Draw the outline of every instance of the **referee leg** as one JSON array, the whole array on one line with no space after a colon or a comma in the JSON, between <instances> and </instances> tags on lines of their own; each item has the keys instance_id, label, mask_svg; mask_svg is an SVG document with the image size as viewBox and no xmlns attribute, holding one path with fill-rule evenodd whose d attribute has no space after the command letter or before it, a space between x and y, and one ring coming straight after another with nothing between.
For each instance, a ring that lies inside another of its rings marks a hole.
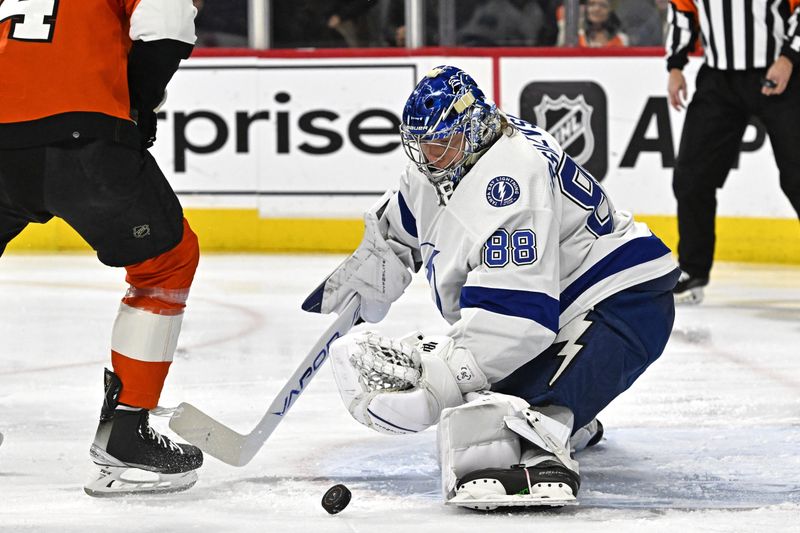
<instances>
[{"instance_id":1,"label":"referee leg","mask_svg":"<svg viewBox=\"0 0 800 533\"><path fill-rule=\"evenodd\" d=\"M758 114L764 124L770 139L778 168L780 173L780 184L781 188L800 218L800 151L797 140L797 129L800 122L800 71L796 70L785 92L777 96L765 96L766 101L764 106Z\"/></svg>"},{"instance_id":2,"label":"referee leg","mask_svg":"<svg viewBox=\"0 0 800 533\"><path fill-rule=\"evenodd\" d=\"M673 177L673 189L677 202L678 225L679 233L678 254L681 269L694 277L708 277L712 265L715 242L716 190L722 186L738 155L743 135L749 118L744 104L739 102L730 87L728 73L714 70L704 66L697 76L697 90L688 107Z\"/></svg>"}]
</instances>

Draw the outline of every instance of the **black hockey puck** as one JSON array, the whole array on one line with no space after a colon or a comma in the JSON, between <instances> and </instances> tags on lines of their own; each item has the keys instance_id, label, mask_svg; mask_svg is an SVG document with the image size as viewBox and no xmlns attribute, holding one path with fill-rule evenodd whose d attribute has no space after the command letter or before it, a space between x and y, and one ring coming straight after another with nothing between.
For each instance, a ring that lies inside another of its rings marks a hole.
<instances>
[{"instance_id":1,"label":"black hockey puck","mask_svg":"<svg viewBox=\"0 0 800 533\"><path fill-rule=\"evenodd\" d=\"M342 511L349 503L351 499L351 492L344 484L337 484L328 489L324 495L321 503L323 508L330 514L336 514Z\"/></svg>"}]
</instances>

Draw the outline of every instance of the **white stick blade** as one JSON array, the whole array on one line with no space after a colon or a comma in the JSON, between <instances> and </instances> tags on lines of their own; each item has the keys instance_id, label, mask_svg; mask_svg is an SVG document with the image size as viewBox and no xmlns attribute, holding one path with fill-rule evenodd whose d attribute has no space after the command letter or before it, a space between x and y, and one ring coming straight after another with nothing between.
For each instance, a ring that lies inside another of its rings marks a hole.
<instances>
[{"instance_id":1,"label":"white stick blade","mask_svg":"<svg viewBox=\"0 0 800 533\"><path fill-rule=\"evenodd\" d=\"M178 407L170 419L169 426L174 432L190 443L198 447L205 453L233 466L244 466L251 459L254 454L247 454L247 458L242 455L242 445L246 442L246 437L221 424L191 404L183 402Z\"/></svg>"}]
</instances>

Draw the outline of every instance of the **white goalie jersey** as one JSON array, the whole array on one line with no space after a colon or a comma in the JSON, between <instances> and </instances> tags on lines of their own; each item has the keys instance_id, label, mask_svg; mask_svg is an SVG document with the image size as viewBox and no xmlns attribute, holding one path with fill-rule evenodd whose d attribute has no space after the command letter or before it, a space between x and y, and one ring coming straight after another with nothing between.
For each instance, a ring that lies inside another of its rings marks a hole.
<instances>
[{"instance_id":1,"label":"white goalie jersey","mask_svg":"<svg viewBox=\"0 0 800 533\"><path fill-rule=\"evenodd\" d=\"M413 164L409 164L401 177L400 185L383 214L382 221L388 222L388 237L409 247L424 268L435 304L452 327L448 333L458 345L469 349L491 384L501 380L551 345L560 327L604 299L626 288L669 274L676 268L669 249L643 224L635 222L628 212L616 211L601 185L565 153L549 133L520 119L509 117L516 130L511 136L503 135L477 162L461 180L446 206L439 205L437 194L430 182Z\"/></svg>"}]
</instances>

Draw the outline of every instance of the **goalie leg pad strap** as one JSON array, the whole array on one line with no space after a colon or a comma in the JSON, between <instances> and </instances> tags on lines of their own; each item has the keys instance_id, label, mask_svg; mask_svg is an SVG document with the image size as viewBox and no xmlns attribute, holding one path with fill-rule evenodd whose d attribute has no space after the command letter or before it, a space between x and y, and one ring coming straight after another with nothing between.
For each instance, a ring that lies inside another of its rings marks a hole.
<instances>
[{"instance_id":1,"label":"goalie leg pad strap","mask_svg":"<svg viewBox=\"0 0 800 533\"><path fill-rule=\"evenodd\" d=\"M442 490L445 500L449 500L455 493L456 484L458 479L471 472L485 468L507 468L520 462L520 436L506 426L505 417L515 416L528 407L528 403L519 398L497 393L485 392L467 394L468 403L457 407L444 410L438 428L437 438L442 474Z\"/></svg>"},{"instance_id":2,"label":"goalie leg pad strap","mask_svg":"<svg viewBox=\"0 0 800 533\"><path fill-rule=\"evenodd\" d=\"M572 413L567 407L553 406L546 407L532 407L514 415L505 417L505 424L513 431L535 446L541 453L536 450L532 450L527 454L532 466L543 458L552 458L553 456L566 467L578 473L578 463L572 457L571 453L570 436L572 429Z\"/></svg>"}]
</instances>

